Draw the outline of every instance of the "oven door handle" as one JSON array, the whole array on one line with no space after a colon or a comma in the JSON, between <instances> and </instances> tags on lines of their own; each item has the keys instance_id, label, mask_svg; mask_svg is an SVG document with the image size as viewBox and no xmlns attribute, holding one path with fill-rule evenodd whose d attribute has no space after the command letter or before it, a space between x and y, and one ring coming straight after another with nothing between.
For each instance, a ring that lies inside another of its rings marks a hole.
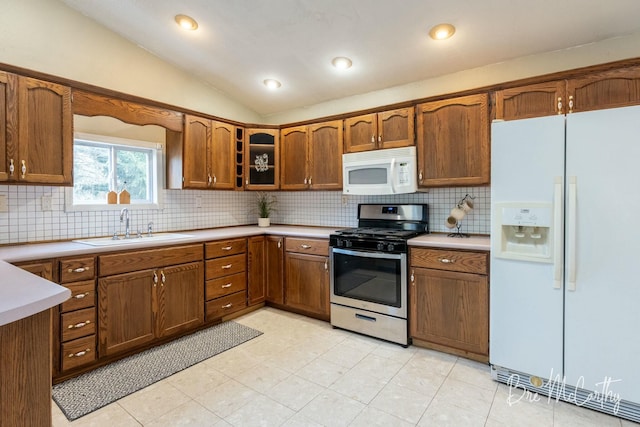
<instances>
[{"instance_id":1,"label":"oven door handle","mask_svg":"<svg viewBox=\"0 0 640 427\"><path fill-rule=\"evenodd\" d=\"M400 254L380 252L373 252L357 250L349 250L331 247L331 254L340 254L354 256L359 257L376 258L391 259L398 260L402 260L406 259L406 253L400 253Z\"/></svg>"}]
</instances>

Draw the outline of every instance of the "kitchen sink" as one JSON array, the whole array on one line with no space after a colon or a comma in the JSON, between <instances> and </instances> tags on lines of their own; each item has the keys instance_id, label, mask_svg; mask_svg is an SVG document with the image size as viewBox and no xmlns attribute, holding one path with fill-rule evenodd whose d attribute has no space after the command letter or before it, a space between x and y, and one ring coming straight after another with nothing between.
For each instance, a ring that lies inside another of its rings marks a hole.
<instances>
[{"instance_id":1,"label":"kitchen sink","mask_svg":"<svg viewBox=\"0 0 640 427\"><path fill-rule=\"evenodd\" d=\"M127 239L121 236L116 241L111 237L105 237L71 240L74 242L94 246L115 246L139 243L148 243L164 241L170 241L183 239L193 237L192 235L176 233L158 233L151 236L144 234L140 237L133 235Z\"/></svg>"}]
</instances>

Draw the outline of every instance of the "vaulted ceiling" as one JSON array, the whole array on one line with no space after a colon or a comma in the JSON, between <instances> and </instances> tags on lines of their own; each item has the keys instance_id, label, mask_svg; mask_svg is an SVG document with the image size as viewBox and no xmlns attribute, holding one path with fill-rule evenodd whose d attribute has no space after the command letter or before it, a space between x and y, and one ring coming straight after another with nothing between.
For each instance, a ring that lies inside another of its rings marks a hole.
<instances>
[{"instance_id":1,"label":"vaulted ceiling","mask_svg":"<svg viewBox=\"0 0 640 427\"><path fill-rule=\"evenodd\" d=\"M327 101L379 90L539 53L564 49L640 32L640 0L448 0L256 0L61 0L66 4L166 61L188 72L262 115L266 115L308 106ZM450 39L438 42L428 37L431 26L445 22L456 26L456 34ZM200 26L194 31L184 31L175 23L174 16L183 13L194 18ZM331 66L331 60L339 55L351 58L354 64L350 69L340 71ZM270 77L283 83L278 90L269 90L262 83Z\"/></svg>"}]
</instances>

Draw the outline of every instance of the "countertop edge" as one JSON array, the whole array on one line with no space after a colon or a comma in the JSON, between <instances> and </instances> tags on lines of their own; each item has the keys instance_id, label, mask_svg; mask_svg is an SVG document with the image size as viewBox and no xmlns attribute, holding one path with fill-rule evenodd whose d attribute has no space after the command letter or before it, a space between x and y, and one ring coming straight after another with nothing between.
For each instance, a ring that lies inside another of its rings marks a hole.
<instances>
[{"instance_id":1,"label":"countertop edge","mask_svg":"<svg viewBox=\"0 0 640 427\"><path fill-rule=\"evenodd\" d=\"M473 235L469 237L458 238L456 237L450 237L446 234L441 234L435 233L433 234L426 234L409 240L407 244L411 247L429 247L447 249L474 250L490 252L490 237L482 235Z\"/></svg>"}]
</instances>

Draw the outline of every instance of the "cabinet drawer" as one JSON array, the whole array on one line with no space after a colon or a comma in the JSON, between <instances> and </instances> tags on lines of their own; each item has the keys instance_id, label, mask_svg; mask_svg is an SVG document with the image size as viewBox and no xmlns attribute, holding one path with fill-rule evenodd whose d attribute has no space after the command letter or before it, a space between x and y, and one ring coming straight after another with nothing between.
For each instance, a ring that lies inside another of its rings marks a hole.
<instances>
[{"instance_id":1,"label":"cabinet drawer","mask_svg":"<svg viewBox=\"0 0 640 427\"><path fill-rule=\"evenodd\" d=\"M246 291L242 291L230 295L206 302L206 316L207 320L210 320L222 317L229 314L247 307L246 298Z\"/></svg>"},{"instance_id":2,"label":"cabinet drawer","mask_svg":"<svg viewBox=\"0 0 640 427\"><path fill-rule=\"evenodd\" d=\"M96 360L96 335L91 335L61 344L61 370L64 371L72 369L92 362Z\"/></svg>"},{"instance_id":3,"label":"cabinet drawer","mask_svg":"<svg viewBox=\"0 0 640 427\"><path fill-rule=\"evenodd\" d=\"M60 261L60 279L61 283L74 282L93 278L95 275L95 257L87 257L85 258L81 258L65 259Z\"/></svg>"},{"instance_id":4,"label":"cabinet drawer","mask_svg":"<svg viewBox=\"0 0 640 427\"><path fill-rule=\"evenodd\" d=\"M61 312L66 312L95 306L95 279L79 282L64 284L71 292L71 297L61 305Z\"/></svg>"},{"instance_id":5,"label":"cabinet drawer","mask_svg":"<svg viewBox=\"0 0 640 427\"><path fill-rule=\"evenodd\" d=\"M62 335L61 340L64 342L92 334L95 334L96 330L96 314L95 307L94 307L66 313L61 315L61 331Z\"/></svg>"},{"instance_id":6,"label":"cabinet drawer","mask_svg":"<svg viewBox=\"0 0 640 427\"><path fill-rule=\"evenodd\" d=\"M480 252L469 252L450 250L411 248L411 260L410 265L413 267L419 267L443 270L480 274L487 275L487 260L488 254Z\"/></svg>"},{"instance_id":7,"label":"cabinet drawer","mask_svg":"<svg viewBox=\"0 0 640 427\"><path fill-rule=\"evenodd\" d=\"M220 257L238 254L246 252L247 243L246 245L246 239L242 238L243 239L235 239L205 243L205 256L207 259Z\"/></svg>"},{"instance_id":8,"label":"cabinet drawer","mask_svg":"<svg viewBox=\"0 0 640 427\"><path fill-rule=\"evenodd\" d=\"M246 271L246 258L244 252L243 254L233 255L228 257L224 257L206 261L206 278L207 280L238 273Z\"/></svg>"},{"instance_id":9,"label":"cabinet drawer","mask_svg":"<svg viewBox=\"0 0 640 427\"><path fill-rule=\"evenodd\" d=\"M195 244L184 246L170 247L158 249L131 251L107 255L103 255L99 256L99 276L106 276L129 272L139 271L143 270L182 264L199 261L203 259L203 244Z\"/></svg>"},{"instance_id":10,"label":"cabinet drawer","mask_svg":"<svg viewBox=\"0 0 640 427\"><path fill-rule=\"evenodd\" d=\"M209 300L245 290L247 281L245 272L235 274L207 281L206 284L206 300Z\"/></svg>"},{"instance_id":11,"label":"cabinet drawer","mask_svg":"<svg viewBox=\"0 0 640 427\"><path fill-rule=\"evenodd\" d=\"M291 238L287 237L285 240L285 245L286 251L290 252L294 252L310 254L317 255L328 256L329 252L329 244L328 240L307 239L301 238Z\"/></svg>"}]
</instances>

